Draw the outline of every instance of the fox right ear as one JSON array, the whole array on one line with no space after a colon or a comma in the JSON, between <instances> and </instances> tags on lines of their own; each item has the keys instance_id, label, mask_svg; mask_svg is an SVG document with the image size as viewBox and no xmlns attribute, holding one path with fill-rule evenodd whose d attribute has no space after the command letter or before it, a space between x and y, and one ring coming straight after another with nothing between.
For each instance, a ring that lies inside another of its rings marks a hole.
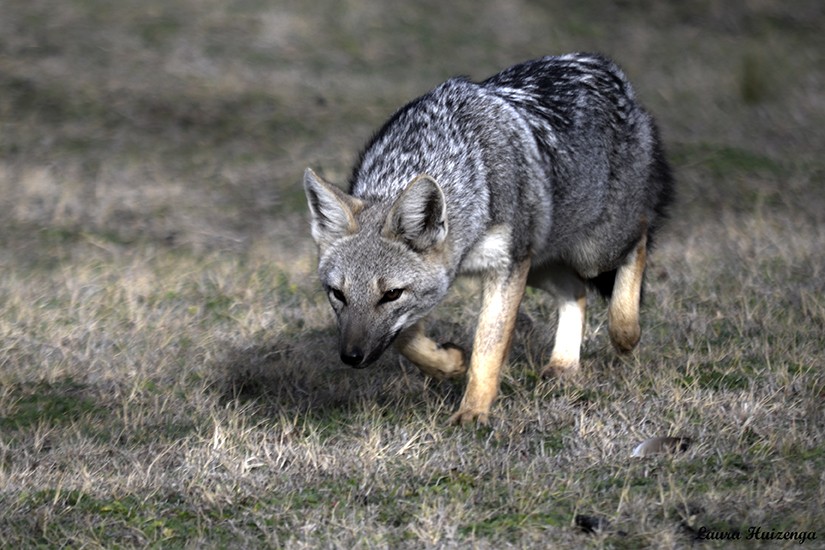
<instances>
[{"instance_id":1,"label":"fox right ear","mask_svg":"<svg viewBox=\"0 0 825 550\"><path fill-rule=\"evenodd\" d=\"M447 234L447 216L446 201L442 190L436 181L426 175L420 175L413 180L408 185L392 206L384 224L382 235L386 238L402 240L419 252L436 249L445 241Z\"/></svg>"},{"instance_id":2,"label":"fox right ear","mask_svg":"<svg viewBox=\"0 0 825 550\"><path fill-rule=\"evenodd\" d=\"M363 202L345 193L335 186L323 180L308 167L304 175L304 185L311 217L311 233L314 240L319 246L326 245L342 237L357 232L359 228L356 219L356 215L364 206Z\"/></svg>"}]
</instances>

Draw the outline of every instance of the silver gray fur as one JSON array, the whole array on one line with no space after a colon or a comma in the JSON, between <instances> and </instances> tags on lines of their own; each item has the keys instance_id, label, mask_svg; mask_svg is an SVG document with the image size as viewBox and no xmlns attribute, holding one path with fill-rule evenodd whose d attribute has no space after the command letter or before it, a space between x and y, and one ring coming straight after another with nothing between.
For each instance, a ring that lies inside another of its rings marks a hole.
<instances>
[{"instance_id":1,"label":"silver gray fur","mask_svg":"<svg viewBox=\"0 0 825 550\"><path fill-rule=\"evenodd\" d=\"M502 272L528 256L533 270L549 265L565 266L609 297L617 268L646 230L649 238L660 225L672 194L672 182L652 118L635 100L634 93L623 72L611 61L590 53L544 58L516 65L478 84L464 78L453 78L399 110L376 134L362 154L351 176L349 195L334 189L307 170L305 186L312 217L313 236L320 247L319 275L339 320L341 359L360 368L377 359L401 331L427 314L443 299L451 283L459 274ZM387 301L388 291L402 290L399 298ZM489 238L501 227L502 239Z\"/></svg>"}]
</instances>

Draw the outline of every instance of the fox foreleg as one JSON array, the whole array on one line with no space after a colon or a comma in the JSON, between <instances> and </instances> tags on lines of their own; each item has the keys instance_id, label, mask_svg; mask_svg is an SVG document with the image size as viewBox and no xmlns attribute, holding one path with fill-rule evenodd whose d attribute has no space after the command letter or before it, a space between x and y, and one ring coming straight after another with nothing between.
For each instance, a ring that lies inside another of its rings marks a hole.
<instances>
[{"instance_id":1,"label":"fox foreleg","mask_svg":"<svg viewBox=\"0 0 825 550\"><path fill-rule=\"evenodd\" d=\"M473 350L468 373L468 380L464 395L458 410L450 419L450 423L463 425L476 421L480 424L486 425L489 421L489 411L498 391L502 368L508 354L515 326L519 306L524 293L530 262L529 258L517 263L509 273L496 273L485 276L483 280L482 304L474 339Z\"/></svg>"},{"instance_id":2,"label":"fox foreleg","mask_svg":"<svg viewBox=\"0 0 825 550\"><path fill-rule=\"evenodd\" d=\"M418 322L400 334L395 344L400 353L412 362L425 374L437 379L456 378L464 375L467 370L464 351L457 345L450 343L439 344L427 337L424 333L423 324Z\"/></svg>"}]
</instances>

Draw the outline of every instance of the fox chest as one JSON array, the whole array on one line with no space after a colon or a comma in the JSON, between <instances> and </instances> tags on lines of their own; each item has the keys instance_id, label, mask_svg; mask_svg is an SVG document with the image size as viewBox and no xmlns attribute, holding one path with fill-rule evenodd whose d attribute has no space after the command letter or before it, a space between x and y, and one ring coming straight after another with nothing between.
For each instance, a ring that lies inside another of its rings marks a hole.
<instances>
[{"instance_id":1,"label":"fox chest","mask_svg":"<svg viewBox=\"0 0 825 550\"><path fill-rule=\"evenodd\" d=\"M471 274L508 269L513 260L511 252L511 233L508 227L504 225L495 225L488 229L483 235L470 249L464 256L459 267L459 274Z\"/></svg>"}]
</instances>

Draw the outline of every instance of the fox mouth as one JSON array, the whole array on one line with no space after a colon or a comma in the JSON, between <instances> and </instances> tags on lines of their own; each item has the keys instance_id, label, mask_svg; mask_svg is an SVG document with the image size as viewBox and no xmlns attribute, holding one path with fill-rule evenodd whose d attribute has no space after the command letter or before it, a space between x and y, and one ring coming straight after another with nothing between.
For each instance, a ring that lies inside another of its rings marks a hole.
<instances>
[{"instance_id":1,"label":"fox mouth","mask_svg":"<svg viewBox=\"0 0 825 550\"><path fill-rule=\"evenodd\" d=\"M372 350L369 354L365 354L360 346L341 346L340 357L343 363L357 369L362 369L368 367L377 361L388 347L393 343L402 330L397 330L385 341Z\"/></svg>"}]
</instances>

